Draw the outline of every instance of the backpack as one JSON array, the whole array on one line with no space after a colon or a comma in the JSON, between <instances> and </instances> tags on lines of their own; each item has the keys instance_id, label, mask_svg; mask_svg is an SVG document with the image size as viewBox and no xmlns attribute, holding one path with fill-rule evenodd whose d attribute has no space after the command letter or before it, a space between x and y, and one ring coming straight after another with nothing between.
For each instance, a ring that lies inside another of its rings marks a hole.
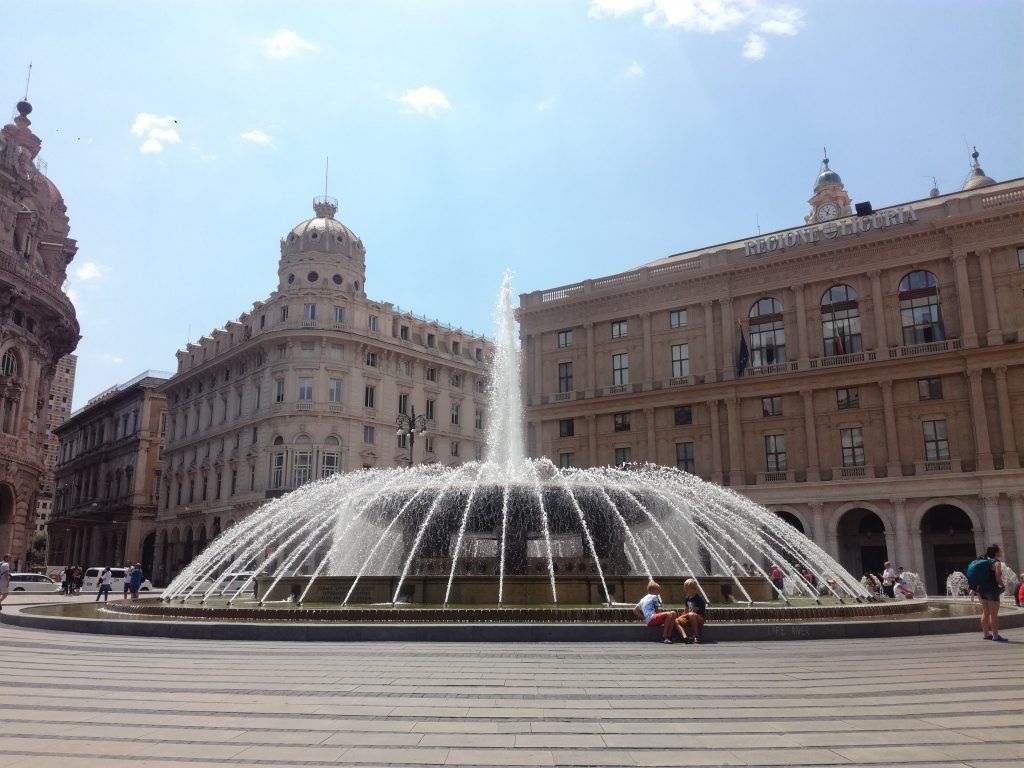
<instances>
[{"instance_id":1,"label":"backpack","mask_svg":"<svg viewBox=\"0 0 1024 768\"><path fill-rule=\"evenodd\" d=\"M980 558L973 561L968 565L965 575L968 581L968 585L972 590L977 591L990 582L992 569L992 561L984 558Z\"/></svg>"}]
</instances>

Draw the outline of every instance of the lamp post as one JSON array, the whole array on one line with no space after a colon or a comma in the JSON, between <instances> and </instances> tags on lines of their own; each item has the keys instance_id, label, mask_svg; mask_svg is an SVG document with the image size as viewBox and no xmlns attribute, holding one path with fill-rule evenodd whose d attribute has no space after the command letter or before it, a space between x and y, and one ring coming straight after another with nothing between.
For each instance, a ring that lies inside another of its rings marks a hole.
<instances>
[{"instance_id":1,"label":"lamp post","mask_svg":"<svg viewBox=\"0 0 1024 768\"><path fill-rule=\"evenodd\" d=\"M417 416L413 405L409 414L401 413L397 417L396 422L398 429L396 435L400 437L404 436L408 436L409 442L409 465L412 466L414 462L414 458L413 449L416 435L422 436L426 434L426 418L421 415Z\"/></svg>"}]
</instances>

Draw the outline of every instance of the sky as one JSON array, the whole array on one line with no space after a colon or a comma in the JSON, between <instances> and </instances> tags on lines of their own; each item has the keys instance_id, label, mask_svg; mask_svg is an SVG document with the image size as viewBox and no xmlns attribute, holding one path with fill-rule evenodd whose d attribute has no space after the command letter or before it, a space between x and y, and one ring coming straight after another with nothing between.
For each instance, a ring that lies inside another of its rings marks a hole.
<instances>
[{"instance_id":1,"label":"sky","mask_svg":"<svg viewBox=\"0 0 1024 768\"><path fill-rule=\"evenodd\" d=\"M312 198L324 191L325 158L331 158L327 192L341 201L338 216L367 246L367 294L470 330L492 332L492 310L503 270L512 269L520 293L627 270L668 255L802 223L825 145L852 198L878 207L926 197L934 176L942 193L958 190L969 170L968 144L977 144L984 170L999 181L1024 176L1024 47L1024 3L1017 0L828 0L459 0L318 2L37 0L8 8L0 57L0 95L12 107L23 96L27 64L34 63L29 96L48 174L63 193L79 250L67 283L82 327L74 405L148 368L174 370L176 350L245 312L275 289L280 238L312 214Z\"/></svg>"}]
</instances>

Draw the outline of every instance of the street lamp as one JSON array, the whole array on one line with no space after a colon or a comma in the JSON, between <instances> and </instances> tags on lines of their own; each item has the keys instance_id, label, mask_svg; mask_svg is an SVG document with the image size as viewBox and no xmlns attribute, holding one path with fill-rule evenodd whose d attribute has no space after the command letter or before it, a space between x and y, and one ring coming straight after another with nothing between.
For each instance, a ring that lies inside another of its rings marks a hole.
<instances>
[{"instance_id":1,"label":"street lamp","mask_svg":"<svg viewBox=\"0 0 1024 768\"><path fill-rule=\"evenodd\" d=\"M404 436L408 436L409 440L409 463L411 467L414 461L413 456L413 446L417 435L423 436L427 434L426 426L427 422L425 417L421 415L417 416L415 411L415 407L412 405L410 414L400 413L396 419L396 423L399 428L395 435L400 437Z\"/></svg>"}]
</instances>

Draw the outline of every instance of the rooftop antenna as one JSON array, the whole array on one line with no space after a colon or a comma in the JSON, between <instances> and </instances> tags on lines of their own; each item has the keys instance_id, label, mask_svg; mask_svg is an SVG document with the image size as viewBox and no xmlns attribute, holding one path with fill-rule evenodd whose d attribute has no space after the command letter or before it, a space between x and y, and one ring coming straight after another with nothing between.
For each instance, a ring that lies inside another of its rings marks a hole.
<instances>
[{"instance_id":1,"label":"rooftop antenna","mask_svg":"<svg viewBox=\"0 0 1024 768\"><path fill-rule=\"evenodd\" d=\"M24 99L26 102L28 99L29 89L31 77L32 67L32 62L30 62L28 66L28 70L27 74Z\"/></svg>"},{"instance_id":2,"label":"rooftop antenna","mask_svg":"<svg viewBox=\"0 0 1024 768\"><path fill-rule=\"evenodd\" d=\"M329 166L329 156L327 156L325 166L325 187L324 196L327 197L328 195L328 188Z\"/></svg>"},{"instance_id":3,"label":"rooftop antenna","mask_svg":"<svg viewBox=\"0 0 1024 768\"><path fill-rule=\"evenodd\" d=\"M759 222L759 213L756 217L756 224L757 230L759 237L761 234L761 230Z\"/></svg>"}]
</instances>

